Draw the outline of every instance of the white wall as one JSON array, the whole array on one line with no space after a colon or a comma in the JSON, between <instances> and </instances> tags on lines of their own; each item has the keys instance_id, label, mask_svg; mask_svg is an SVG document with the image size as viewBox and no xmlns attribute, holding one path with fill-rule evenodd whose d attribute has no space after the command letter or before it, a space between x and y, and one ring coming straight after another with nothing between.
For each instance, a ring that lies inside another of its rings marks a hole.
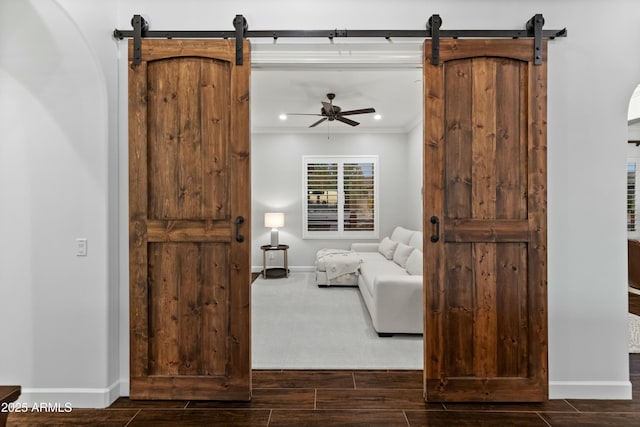
<instances>
[{"instance_id":1,"label":"white wall","mask_svg":"<svg viewBox=\"0 0 640 427\"><path fill-rule=\"evenodd\" d=\"M407 199L407 227L416 230L422 229L423 225L422 207L423 174L424 165L423 164L423 124L421 120L407 135L407 153L406 172L408 181L407 186L407 190L412 196Z\"/></svg>"},{"instance_id":2,"label":"white wall","mask_svg":"<svg viewBox=\"0 0 640 427\"><path fill-rule=\"evenodd\" d=\"M332 134L328 140L326 134L252 134L252 262L255 267L262 268L262 252L259 247L270 242L270 229L264 228L264 212L285 212L285 227L279 229L280 242L290 245L289 254L289 264L293 270L308 270L313 268L316 250L327 247L348 249L351 242L339 239L323 240L302 238L302 197L303 193L302 168L302 155L378 155L379 182L380 238L390 235L395 225L407 226L408 212L406 205L409 198L406 168L410 162L420 162L419 158L410 160L407 156L407 139L405 134Z\"/></svg>"},{"instance_id":3,"label":"white wall","mask_svg":"<svg viewBox=\"0 0 640 427\"><path fill-rule=\"evenodd\" d=\"M107 405L113 395L110 389L120 375L117 357L119 309L113 296L119 287L111 273L117 273L109 256L117 251L117 241L109 240L109 107L104 67L100 64L90 43L74 21L56 2L11 0L0 3L0 204L0 322L2 326L2 350L0 354L0 384L22 384L24 401L70 403L75 406ZM76 238L87 238L88 252L86 257L76 257ZM115 5L95 8L104 19L115 15ZM116 58L112 46L111 69ZM112 88L116 76L111 72Z\"/></svg>"},{"instance_id":4,"label":"white wall","mask_svg":"<svg viewBox=\"0 0 640 427\"><path fill-rule=\"evenodd\" d=\"M568 28L568 37L549 42L548 157L549 372L551 397L630 397L626 341L626 246L625 195L626 121L629 97L640 80L640 62L633 53L640 51L640 4L636 0L598 1L523 0L515 3L499 0L368 1L365 15L358 0L292 1L185 0L177 2L150 0L59 0L67 15L51 0L5 0L0 3L0 221L0 314L4 326L3 350L0 354L0 383L18 383L41 398L53 389L53 399L71 397L77 405L104 406L114 395L119 371L122 393L126 393L128 377L126 199L126 70L124 41L116 44L111 38L111 28L129 28L133 13L144 13L153 29L229 29L236 12L246 15L251 29L375 28L422 29L431 13L441 14L444 28L521 28L534 13L544 13L547 28ZM74 238L89 238L89 257L75 258ZM606 22L604 30L595 23Z\"/></svg>"}]
</instances>

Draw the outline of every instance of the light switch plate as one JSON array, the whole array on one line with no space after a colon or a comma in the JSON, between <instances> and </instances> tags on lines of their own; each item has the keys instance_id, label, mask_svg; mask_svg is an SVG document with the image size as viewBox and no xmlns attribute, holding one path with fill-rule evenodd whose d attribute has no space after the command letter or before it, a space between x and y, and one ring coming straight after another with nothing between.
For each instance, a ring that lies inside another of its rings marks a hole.
<instances>
[{"instance_id":1,"label":"light switch plate","mask_svg":"<svg viewBox=\"0 0 640 427\"><path fill-rule=\"evenodd\" d=\"M87 239L85 238L77 238L76 241L76 256L87 256Z\"/></svg>"}]
</instances>

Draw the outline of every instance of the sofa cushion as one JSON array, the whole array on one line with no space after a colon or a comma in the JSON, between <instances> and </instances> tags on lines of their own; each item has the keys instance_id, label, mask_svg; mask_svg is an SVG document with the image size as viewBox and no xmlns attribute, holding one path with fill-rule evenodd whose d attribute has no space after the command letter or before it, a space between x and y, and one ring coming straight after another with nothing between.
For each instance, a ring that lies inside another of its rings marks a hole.
<instances>
[{"instance_id":1,"label":"sofa cushion","mask_svg":"<svg viewBox=\"0 0 640 427\"><path fill-rule=\"evenodd\" d=\"M406 270L408 274L413 275L423 275L423 252L417 249L410 254L406 263Z\"/></svg>"},{"instance_id":2,"label":"sofa cushion","mask_svg":"<svg viewBox=\"0 0 640 427\"><path fill-rule=\"evenodd\" d=\"M384 276L407 276L408 274L405 269L393 262L385 261L365 261L360 266L360 275L366 286L369 293L373 296L373 286L377 277Z\"/></svg>"},{"instance_id":3,"label":"sofa cushion","mask_svg":"<svg viewBox=\"0 0 640 427\"><path fill-rule=\"evenodd\" d=\"M409 257L411 253L415 250L413 247L406 245L402 243L398 243L395 251L393 257L393 261L403 268L406 268L406 264Z\"/></svg>"},{"instance_id":4,"label":"sofa cushion","mask_svg":"<svg viewBox=\"0 0 640 427\"><path fill-rule=\"evenodd\" d=\"M423 250L423 233L420 231L414 231L412 236L409 242L409 246L410 246L416 249Z\"/></svg>"},{"instance_id":5,"label":"sofa cushion","mask_svg":"<svg viewBox=\"0 0 640 427\"><path fill-rule=\"evenodd\" d=\"M400 226L397 226L392 233L390 238L394 241L404 243L402 244L408 245L414 232L414 231L404 228Z\"/></svg>"},{"instance_id":6,"label":"sofa cushion","mask_svg":"<svg viewBox=\"0 0 640 427\"><path fill-rule=\"evenodd\" d=\"M393 258L393 255L397 246L398 242L395 241L386 237L380 242L378 249L379 252L383 255L389 260Z\"/></svg>"},{"instance_id":7,"label":"sofa cushion","mask_svg":"<svg viewBox=\"0 0 640 427\"><path fill-rule=\"evenodd\" d=\"M381 253L377 252L361 252L357 253L359 254L362 260L362 262L388 262L386 258Z\"/></svg>"}]
</instances>

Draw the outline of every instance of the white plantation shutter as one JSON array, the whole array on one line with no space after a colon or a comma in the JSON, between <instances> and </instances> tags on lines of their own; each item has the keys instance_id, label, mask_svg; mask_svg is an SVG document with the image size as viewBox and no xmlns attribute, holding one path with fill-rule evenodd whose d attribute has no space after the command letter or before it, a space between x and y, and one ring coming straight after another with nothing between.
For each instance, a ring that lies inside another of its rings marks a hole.
<instances>
[{"instance_id":1,"label":"white plantation shutter","mask_svg":"<svg viewBox=\"0 0 640 427\"><path fill-rule=\"evenodd\" d=\"M635 162L628 162L627 165L627 232L633 232L637 230L636 219L636 202L637 194L636 190L637 170L637 166Z\"/></svg>"},{"instance_id":2,"label":"white plantation shutter","mask_svg":"<svg viewBox=\"0 0 640 427\"><path fill-rule=\"evenodd\" d=\"M373 162L364 162L360 163L345 163L343 169L344 208L343 206L344 218L344 230L364 230L373 231L375 215L374 208L375 197L374 190L375 189L374 180L375 166Z\"/></svg>"},{"instance_id":3,"label":"white plantation shutter","mask_svg":"<svg viewBox=\"0 0 640 427\"><path fill-rule=\"evenodd\" d=\"M303 210L303 238L378 238L378 206L377 185L378 161L377 156L303 156L304 183Z\"/></svg>"},{"instance_id":4,"label":"white plantation shutter","mask_svg":"<svg viewBox=\"0 0 640 427\"><path fill-rule=\"evenodd\" d=\"M338 163L310 163L306 165L307 179L306 177L307 189L306 193L307 231L338 231Z\"/></svg>"}]
</instances>

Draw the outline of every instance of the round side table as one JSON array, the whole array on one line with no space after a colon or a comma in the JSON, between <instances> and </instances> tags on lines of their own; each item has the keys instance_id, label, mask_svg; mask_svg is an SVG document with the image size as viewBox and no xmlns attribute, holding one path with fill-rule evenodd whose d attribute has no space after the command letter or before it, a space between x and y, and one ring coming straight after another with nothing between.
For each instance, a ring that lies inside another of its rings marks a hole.
<instances>
[{"instance_id":1,"label":"round side table","mask_svg":"<svg viewBox=\"0 0 640 427\"><path fill-rule=\"evenodd\" d=\"M259 248L263 251L263 263L262 276L265 278L281 278L283 277L288 278L289 273L288 264L288 253L289 245L279 244L278 246L264 245ZM284 251L283 260L283 268L276 267L276 268L266 268L266 254L270 251Z\"/></svg>"}]
</instances>

